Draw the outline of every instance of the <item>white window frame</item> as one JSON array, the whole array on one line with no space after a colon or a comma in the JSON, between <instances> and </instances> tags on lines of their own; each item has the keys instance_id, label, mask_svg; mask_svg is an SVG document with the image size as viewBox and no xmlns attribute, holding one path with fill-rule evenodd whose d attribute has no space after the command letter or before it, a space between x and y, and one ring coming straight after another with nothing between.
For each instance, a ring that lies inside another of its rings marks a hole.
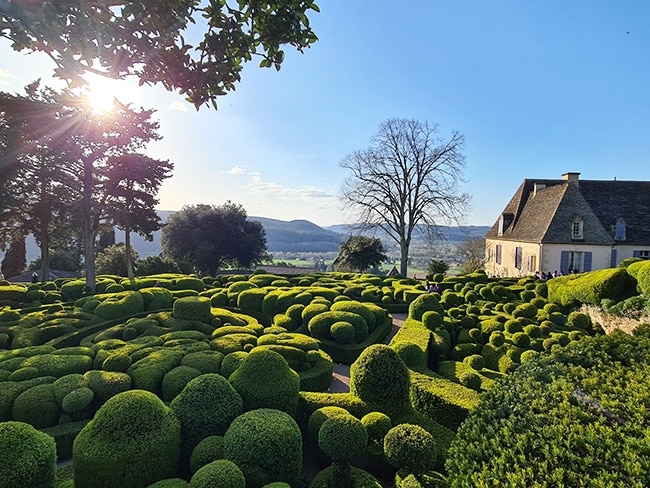
<instances>
[{"instance_id":1,"label":"white window frame","mask_svg":"<svg viewBox=\"0 0 650 488\"><path fill-rule=\"evenodd\" d=\"M583 227L583 220L580 218L574 218L571 224L571 238L577 240L583 239L584 238Z\"/></svg>"}]
</instances>

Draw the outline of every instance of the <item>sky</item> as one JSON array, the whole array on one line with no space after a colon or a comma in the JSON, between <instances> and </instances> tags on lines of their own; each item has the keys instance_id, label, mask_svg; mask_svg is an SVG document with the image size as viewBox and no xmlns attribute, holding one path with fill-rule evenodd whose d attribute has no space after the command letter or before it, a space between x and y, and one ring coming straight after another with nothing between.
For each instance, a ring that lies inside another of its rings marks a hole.
<instances>
[{"instance_id":1,"label":"sky","mask_svg":"<svg viewBox=\"0 0 650 488\"><path fill-rule=\"evenodd\" d=\"M281 70L258 68L255 62L247 64L237 90L218 100L218 111L206 106L197 111L178 94L167 92L160 86L138 87L135 79L105 84L100 88L106 93L116 90L119 101L157 110L153 118L159 120L162 140L149 145L146 154L175 164L174 175L163 183L159 196L159 210L178 210L185 205L203 204L220 205L228 200L243 205L249 215L286 220L305 219L324 227L349 222L338 197L347 174L339 165L345 155L368 147L381 122L390 118L406 118L438 124L440 137L448 138L454 130L465 136L465 181L460 189L472 196L472 204L463 223L467 225L492 225L524 178L560 178L565 172L580 172L582 179L650 180L650 4L644 0L552 0L523 2L519 0L428 0L376 1L320 0L320 11L309 18L319 41L301 55L288 46ZM51 77L53 62L43 54L14 53L8 40L0 39L0 91L23 94L25 85L39 77L44 85L60 87Z\"/></svg>"}]
</instances>

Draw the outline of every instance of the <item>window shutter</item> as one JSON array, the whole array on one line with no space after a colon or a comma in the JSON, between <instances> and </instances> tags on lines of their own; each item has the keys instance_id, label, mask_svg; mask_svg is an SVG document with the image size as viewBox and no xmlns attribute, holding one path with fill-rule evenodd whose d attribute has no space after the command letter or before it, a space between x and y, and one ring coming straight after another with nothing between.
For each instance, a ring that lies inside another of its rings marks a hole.
<instances>
[{"instance_id":1,"label":"window shutter","mask_svg":"<svg viewBox=\"0 0 650 488\"><path fill-rule=\"evenodd\" d=\"M496 250L496 262L497 264L501 264L502 252L502 245L498 244L497 243Z\"/></svg>"},{"instance_id":2,"label":"window shutter","mask_svg":"<svg viewBox=\"0 0 650 488\"><path fill-rule=\"evenodd\" d=\"M636 250L634 251L633 252L633 257L640 257L640 251Z\"/></svg>"},{"instance_id":3,"label":"window shutter","mask_svg":"<svg viewBox=\"0 0 650 488\"><path fill-rule=\"evenodd\" d=\"M585 252L584 255L584 271L587 272L592 270L592 252Z\"/></svg>"},{"instance_id":4,"label":"window shutter","mask_svg":"<svg viewBox=\"0 0 650 488\"><path fill-rule=\"evenodd\" d=\"M560 268L563 274L567 274L568 273L569 263L569 251L561 251L561 259Z\"/></svg>"},{"instance_id":5,"label":"window shutter","mask_svg":"<svg viewBox=\"0 0 650 488\"><path fill-rule=\"evenodd\" d=\"M521 269L522 267L522 247L516 247L515 250L515 268L517 269Z\"/></svg>"},{"instance_id":6,"label":"window shutter","mask_svg":"<svg viewBox=\"0 0 650 488\"><path fill-rule=\"evenodd\" d=\"M617 261L617 249L613 248L612 248L611 252L610 263L610 267L612 268L616 267Z\"/></svg>"}]
</instances>

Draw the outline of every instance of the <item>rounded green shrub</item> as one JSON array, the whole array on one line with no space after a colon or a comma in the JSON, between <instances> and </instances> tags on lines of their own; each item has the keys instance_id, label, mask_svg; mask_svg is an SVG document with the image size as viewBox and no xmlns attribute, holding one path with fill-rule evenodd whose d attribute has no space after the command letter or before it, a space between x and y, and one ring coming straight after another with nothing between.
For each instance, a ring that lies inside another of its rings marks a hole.
<instances>
[{"instance_id":1,"label":"rounded green shrub","mask_svg":"<svg viewBox=\"0 0 650 488\"><path fill-rule=\"evenodd\" d=\"M409 370L393 349L383 344L375 344L366 348L351 366L350 371L350 392L369 404L372 409L384 413L392 418L404 413L410 409L410 379Z\"/></svg>"},{"instance_id":2,"label":"rounded green shrub","mask_svg":"<svg viewBox=\"0 0 650 488\"><path fill-rule=\"evenodd\" d=\"M236 352L229 353L224 356L221 364L219 374L227 378L240 366L244 359L248 354L248 352L242 351L234 351Z\"/></svg>"},{"instance_id":3,"label":"rounded green shrub","mask_svg":"<svg viewBox=\"0 0 650 488\"><path fill-rule=\"evenodd\" d=\"M189 381L201 375L200 371L189 366L184 366L180 365L167 372L163 378L162 383L162 400L168 403L172 401L185 387Z\"/></svg>"},{"instance_id":4,"label":"rounded green shrub","mask_svg":"<svg viewBox=\"0 0 650 488\"><path fill-rule=\"evenodd\" d=\"M481 379L479 375L474 372L466 371L461 373L458 380L460 384L464 386L473 390L479 391L481 387Z\"/></svg>"},{"instance_id":5,"label":"rounded green shrub","mask_svg":"<svg viewBox=\"0 0 650 488\"><path fill-rule=\"evenodd\" d=\"M241 397L228 381L220 375L211 373L199 376L189 381L183 390L172 400L170 407L180 421L181 427L181 458L187 468L192 452L199 442L210 436L223 436L233 420L243 412L243 403Z\"/></svg>"},{"instance_id":6,"label":"rounded green shrub","mask_svg":"<svg viewBox=\"0 0 650 488\"><path fill-rule=\"evenodd\" d=\"M205 323L210 324L213 318L211 312L211 303L209 298L200 296L187 296L175 300L173 304L173 317L178 319L191 320L196 320Z\"/></svg>"},{"instance_id":7,"label":"rounded green shrub","mask_svg":"<svg viewBox=\"0 0 650 488\"><path fill-rule=\"evenodd\" d=\"M174 477L179 459L181 426L174 412L152 393L141 390L131 390L119 394L109 399L98 411L95 416L78 434L73 444L73 459L75 488L96 487L125 487L146 486L160 480Z\"/></svg>"},{"instance_id":8,"label":"rounded green shrub","mask_svg":"<svg viewBox=\"0 0 650 488\"><path fill-rule=\"evenodd\" d=\"M119 393L125 392L131 389L132 382L131 378L128 374L117 372L113 372L94 370L86 372L83 376L87 386L92 389L95 395L94 400L94 406L98 408L111 398Z\"/></svg>"},{"instance_id":9,"label":"rounded green shrub","mask_svg":"<svg viewBox=\"0 0 650 488\"><path fill-rule=\"evenodd\" d=\"M505 322L504 327L506 332L510 334L512 334L523 331L523 329L522 325L520 321L516 319L510 319Z\"/></svg>"},{"instance_id":10,"label":"rounded green shrub","mask_svg":"<svg viewBox=\"0 0 650 488\"><path fill-rule=\"evenodd\" d=\"M433 468L435 464L437 453L436 443L432 435L423 428L417 425L405 423L393 427L386 435L384 439L384 449L386 457L391 465L397 469L405 469L414 473L422 473Z\"/></svg>"},{"instance_id":11,"label":"rounded green shrub","mask_svg":"<svg viewBox=\"0 0 650 488\"><path fill-rule=\"evenodd\" d=\"M350 344L354 342L355 330L354 326L351 323L343 321L339 321L332 324L330 328L330 333L333 339L338 342L345 344Z\"/></svg>"},{"instance_id":12,"label":"rounded green shrub","mask_svg":"<svg viewBox=\"0 0 650 488\"><path fill-rule=\"evenodd\" d=\"M361 417L361 422L366 429L369 441L381 442L383 446L383 438L393 426L390 417L380 412L371 412Z\"/></svg>"},{"instance_id":13,"label":"rounded green shrub","mask_svg":"<svg viewBox=\"0 0 650 488\"><path fill-rule=\"evenodd\" d=\"M477 371L479 371L485 367L485 359L479 354L474 354L464 358L463 361L466 364L471 368Z\"/></svg>"},{"instance_id":14,"label":"rounded green shrub","mask_svg":"<svg viewBox=\"0 0 650 488\"><path fill-rule=\"evenodd\" d=\"M94 314L105 320L112 320L135 315L144 311L144 301L142 296L139 292L133 291L124 291L126 292L117 293L103 300L94 310Z\"/></svg>"},{"instance_id":15,"label":"rounded green shrub","mask_svg":"<svg viewBox=\"0 0 650 488\"><path fill-rule=\"evenodd\" d=\"M223 436L213 435L204 438L194 448L190 457L190 473L194 473L203 466L211 462L223 458Z\"/></svg>"},{"instance_id":16,"label":"rounded green shrub","mask_svg":"<svg viewBox=\"0 0 650 488\"><path fill-rule=\"evenodd\" d=\"M186 354L181 361L180 365L184 366L188 366L198 370L203 374L208 373L219 373L224 356L221 352L209 350L211 351L199 351Z\"/></svg>"},{"instance_id":17,"label":"rounded green shrub","mask_svg":"<svg viewBox=\"0 0 650 488\"><path fill-rule=\"evenodd\" d=\"M437 311L425 311L422 316L422 322L425 327L430 330L435 330L441 327L443 322L443 318L441 314Z\"/></svg>"},{"instance_id":18,"label":"rounded green shrub","mask_svg":"<svg viewBox=\"0 0 650 488\"><path fill-rule=\"evenodd\" d=\"M490 334L489 342L492 346L497 347L498 347L502 346L505 342L505 335L500 331L495 331Z\"/></svg>"},{"instance_id":19,"label":"rounded green shrub","mask_svg":"<svg viewBox=\"0 0 650 488\"><path fill-rule=\"evenodd\" d=\"M330 406L321 407L313 411L308 420L308 427L307 429L308 439L312 444L317 445L318 441L318 432L323 423L329 418L340 415L350 415L350 413L344 408L332 405Z\"/></svg>"},{"instance_id":20,"label":"rounded green shrub","mask_svg":"<svg viewBox=\"0 0 650 488\"><path fill-rule=\"evenodd\" d=\"M13 404L12 415L13 420L27 423L39 429L53 426L57 424L60 413L60 408L54 393L54 389L52 384L40 384L32 387L20 394L15 400Z\"/></svg>"},{"instance_id":21,"label":"rounded green shrub","mask_svg":"<svg viewBox=\"0 0 650 488\"><path fill-rule=\"evenodd\" d=\"M293 415L296 411L300 387L300 379L298 374L290 368L288 363L280 354L269 349L258 348L250 352L243 360L241 364L228 378L233 387L240 395L243 401L245 411L263 408L269 408L281 410Z\"/></svg>"},{"instance_id":22,"label":"rounded green shrub","mask_svg":"<svg viewBox=\"0 0 650 488\"><path fill-rule=\"evenodd\" d=\"M347 415L339 415L330 417L324 422L319 430L318 437L318 444L320 449L334 462L348 461L357 455L365 451L368 441L368 435L365 427L362 422L353 416L349 414Z\"/></svg>"},{"instance_id":23,"label":"rounded green shrub","mask_svg":"<svg viewBox=\"0 0 650 488\"><path fill-rule=\"evenodd\" d=\"M351 466L349 472L350 486L353 488L382 488L382 485L373 475L362 469ZM332 479L334 475L334 467L331 466L321 471L317 474L309 485L309 488L331 488L332 484Z\"/></svg>"},{"instance_id":24,"label":"rounded green shrub","mask_svg":"<svg viewBox=\"0 0 650 488\"><path fill-rule=\"evenodd\" d=\"M242 471L235 463L224 459L220 459L212 462L200 468L192 477L189 484L189 488L246 488L246 480Z\"/></svg>"},{"instance_id":25,"label":"rounded green shrub","mask_svg":"<svg viewBox=\"0 0 650 488\"><path fill-rule=\"evenodd\" d=\"M32 366L33 367L22 367L18 368L10 373L7 380L14 382L18 382L32 379L43 376L42 375L37 368ZM24 358L21 358L21 363L24 362Z\"/></svg>"},{"instance_id":26,"label":"rounded green shrub","mask_svg":"<svg viewBox=\"0 0 650 488\"><path fill-rule=\"evenodd\" d=\"M16 421L0 422L0 466L0 486L8 488L18 487L33 488L55 488L56 465L57 459L56 444L53 437L40 431L28 424Z\"/></svg>"},{"instance_id":27,"label":"rounded green shrub","mask_svg":"<svg viewBox=\"0 0 650 488\"><path fill-rule=\"evenodd\" d=\"M430 294L426 293L418 296L409 304L409 308L408 317L416 320L421 321L425 312L430 311L438 312L442 316L444 313L444 307L440 302L435 294Z\"/></svg>"},{"instance_id":28,"label":"rounded green shrub","mask_svg":"<svg viewBox=\"0 0 650 488\"><path fill-rule=\"evenodd\" d=\"M573 311L568 315L567 322L568 325L579 329L587 329L591 325L591 321L589 315L578 311Z\"/></svg>"},{"instance_id":29,"label":"rounded green shrub","mask_svg":"<svg viewBox=\"0 0 650 488\"><path fill-rule=\"evenodd\" d=\"M266 484L278 481L286 482L291 486L299 486L302 475L302 437L298 425L290 415L282 411L271 409L259 409L242 414L234 420L224 436L223 452L224 458L233 462L241 468L246 480L246 486L250 488L260 488Z\"/></svg>"},{"instance_id":30,"label":"rounded green shrub","mask_svg":"<svg viewBox=\"0 0 650 488\"><path fill-rule=\"evenodd\" d=\"M80 388L73 390L64 397L61 404L63 411L69 414L79 414L90 407L94 398L94 393L89 387L80 387Z\"/></svg>"},{"instance_id":31,"label":"rounded green shrub","mask_svg":"<svg viewBox=\"0 0 650 488\"><path fill-rule=\"evenodd\" d=\"M520 348L525 349L530 347L530 336L524 332L517 332L512 335L511 340L514 345Z\"/></svg>"},{"instance_id":32,"label":"rounded green shrub","mask_svg":"<svg viewBox=\"0 0 650 488\"><path fill-rule=\"evenodd\" d=\"M107 371L126 373L126 372L131 365L132 364L132 360L127 351L121 350L117 350L106 357L102 364L102 370Z\"/></svg>"}]
</instances>

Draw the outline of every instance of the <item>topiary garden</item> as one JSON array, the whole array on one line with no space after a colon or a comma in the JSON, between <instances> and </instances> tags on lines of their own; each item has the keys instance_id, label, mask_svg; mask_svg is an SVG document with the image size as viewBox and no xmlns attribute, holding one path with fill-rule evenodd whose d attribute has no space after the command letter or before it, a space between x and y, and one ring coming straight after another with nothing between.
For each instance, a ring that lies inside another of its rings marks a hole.
<instances>
[{"instance_id":1,"label":"topiary garden","mask_svg":"<svg viewBox=\"0 0 650 488\"><path fill-rule=\"evenodd\" d=\"M640 405L646 392L640 380L648 366L648 334L603 336L599 326L575 307L585 300L610 307L629 300L644 301L646 270L638 262L626 268L539 283L531 279L490 280L481 272L443 279L440 293L427 293L421 283L411 279L342 273L284 276L265 274L207 277L165 274L127 280L116 276L98 276L97 294L88 296L82 280L63 280L26 286L2 283L0 292L0 432L24 432L26 448L6 453L15 469L3 474L9 480L26 480L27 465L34 481L20 481L21 486L84 486L310 486L474 486L510 473L523 486L534 482L570 486L590 469L594 486L611 477L626 486L644 486L648 481L641 440L650 437L643 429L648 418L628 405ZM597 456L586 447L579 464L559 440L569 435L585 447L591 435L608 439L598 452L610 457L618 446L633 460L618 468L597 468ZM349 393L329 393L334 362L351 364ZM393 313L407 313L406 321L387 345ZM56 476L55 457L72 460L73 469ZM518 451L524 460L535 459L534 468L515 462ZM566 402L554 407L550 398L564 397ZM496 450L489 439L499 439L504 448ZM603 425L588 433L586 425ZM544 446L535 444L535 436L545 440Z\"/></svg>"}]
</instances>

